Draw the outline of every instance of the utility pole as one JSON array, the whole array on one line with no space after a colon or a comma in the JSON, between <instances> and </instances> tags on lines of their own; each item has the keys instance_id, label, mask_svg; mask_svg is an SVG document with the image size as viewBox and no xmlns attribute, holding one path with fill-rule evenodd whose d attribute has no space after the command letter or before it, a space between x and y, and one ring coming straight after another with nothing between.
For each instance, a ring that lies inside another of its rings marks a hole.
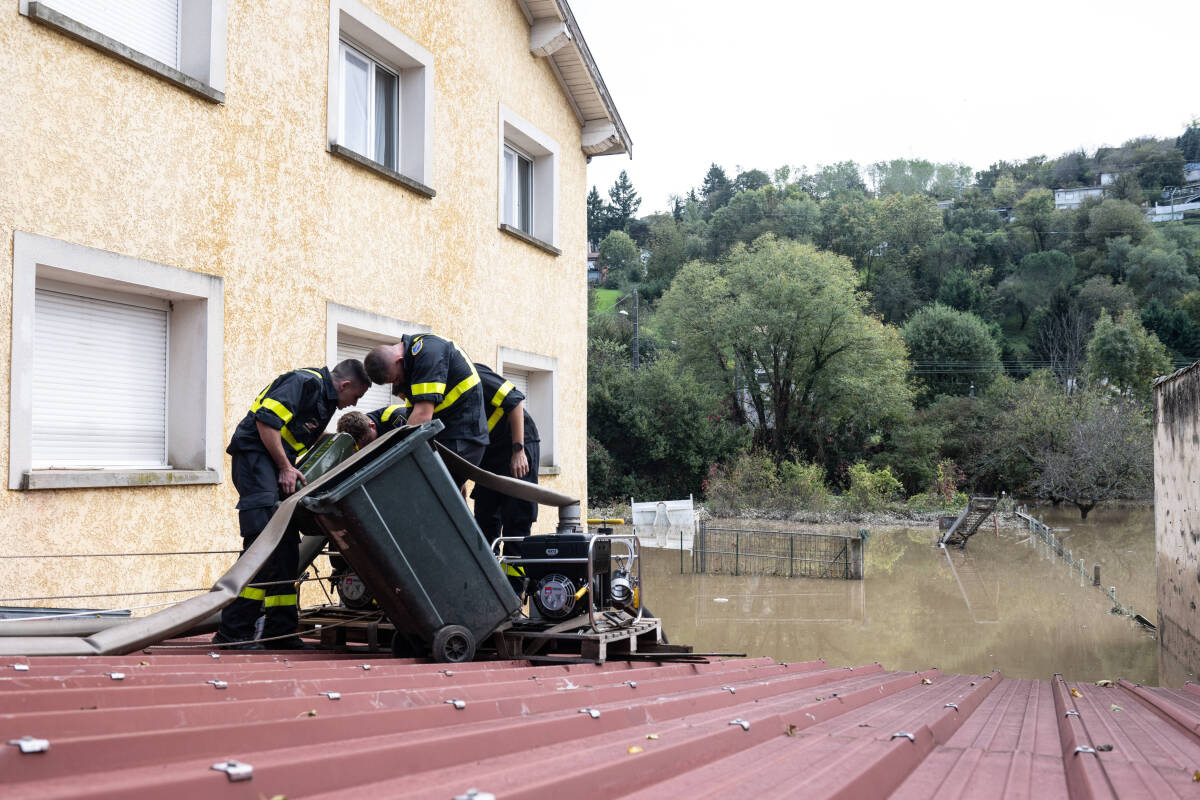
<instances>
[{"instance_id":1,"label":"utility pole","mask_svg":"<svg viewBox=\"0 0 1200 800\"><path fill-rule=\"evenodd\" d=\"M637 370L640 364L639 342L638 297L638 290L634 288L633 295L633 338L632 369Z\"/></svg>"}]
</instances>

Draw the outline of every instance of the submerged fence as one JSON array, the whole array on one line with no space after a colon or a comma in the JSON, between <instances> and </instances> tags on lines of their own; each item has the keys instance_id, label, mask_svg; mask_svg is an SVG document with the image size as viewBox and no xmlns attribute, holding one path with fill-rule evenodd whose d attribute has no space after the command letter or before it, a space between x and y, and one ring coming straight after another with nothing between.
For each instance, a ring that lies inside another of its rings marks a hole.
<instances>
[{"instance_id":1,"label":"submerged fence","mask_svg":"<svg viewBox=\"0 0 1200 800\"><path fill-rule=\"evenodd\" d=\"M1111 613L1123 615L1153 630L1154 625L1151 621L1136 613L1132 603L1127 606L1123 605L1117 600L1116 587L1105 587L1101 584L1100 565L1095 563L1090 571L1083 553L1076 557L1071 549L1065 549L1062 538L1055 536L1054 530L1041 521L1029 514L1027 506L1017 510L1016 515L1027 522L1031 535L1039 539L1048 546L1050 552L1058 558L1073 572L1077 572L1085 582L1090 582L1107 596L1112 604Z\"/></svg>"},{"instance_id":2,"label":"submerged fence","mask_svg":"<svg viewBox=\"0 0 1200 800\"><path fill-rule=\"evenodd\" d=\"M856 534L846 534L711 527L701 521L695 535L692 551L692 571L698 573L715 573L735 575L769 575L785 577L828 578L855 580L863 579L863 557L867 531L863 528Z\"/></svg>"}]
</instances>

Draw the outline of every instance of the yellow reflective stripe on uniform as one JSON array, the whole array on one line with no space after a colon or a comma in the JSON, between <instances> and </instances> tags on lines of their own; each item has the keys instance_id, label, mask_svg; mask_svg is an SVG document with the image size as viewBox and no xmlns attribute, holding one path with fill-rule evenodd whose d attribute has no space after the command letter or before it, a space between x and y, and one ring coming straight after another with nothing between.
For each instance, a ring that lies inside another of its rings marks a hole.
<instances>
[{"instance_id":1,"label":"yellow reflective stripe on uniform","mask_svg":"<svg viewBox=\"0 0 1200 800\"><path fill-rule=\"evenodd\" d=\"M319 371L306 368L302 368L296 371L306 372L315 376L323 380L324 378L323 374Z\"/></svg>"},{"instance_id":2,"label":"yellow reflective stripe on uniform","mask_svg":"<svg viewBox=\"0 0 1200 800\"><path fill-rule=\"evenodd\" d=\"M247 587L240 592L238 596L245 599L262 601L266 595L266 590L261 588Z\"/></svg>"},{"instance_id":3,"label":"yellow reflective stripe on uniform","mask_svg":"<svg viewBox=\"0 0 1200 800\"><path fill-rule=\"evenodd\" d=\"M381 421L385 422L389 421L393 414L398 410L407 406L398 404L397 404L396 405L392 405L386 408L381 415Z\"/></svg>"},{"instance_id":4,"label":"yellow reflective stripe on uniform","mask_svg":"<svg viewBox=\"0 0 1200 800\"><path fill-rule=\"evenodd\" d=\"M410 393L414 396L425 394L444 394L446 389L446 384L438 382L426 382L428 383L412 384Z\"/></svg>"},{"instance_id":5,"label":"yellow reflective stripe on uniform","mask_svg":"<svg viewBox=\"0 0 1200 800\"><path fill-rule=\"evenodd\" d=\"M491 400L491 404L495 407L499 408L511 390L512 390L516 387L511 382L505 381L497 391Z\"/></svg>"},{"instance_id":6,"label":"yellow reflective stripe on uniform","mask_svg":"<svg viewBox=\"0 0 1200 800\"><path fill-rule=\"evenodd\" d=\"M305 450L306 446L297 441L285 425L285 426L280 429L280 434L283 440L295 450L298 452Z\"/></svg>"},{"instance_id":7,"label":"yellow reflective stripe on uniform","mask_svg":"<svg viewBox=\"0 0 1200 800\"><path fill-rule=\"evenodd\" d=\"M286 595L276 595L265 597L264 606L268 608L275 607L293 606L298 605L298 596L295 594L290 594Z\"/></svg>"},{"instance_id":8,"label":"yellow reflective stripe on uniform","mask_svg":"<svg viewBox=\"0 0 1200 800\"><path fill-rule=\"evenodd\" d=\"M503 417L505 413L502 408L496 408L489 417L487 421L487 428L490 433Z\"/></svg>"},{"instance_id":9,"label":"yellow reflective stripe on uniform","mask_svg":"<svg viewBox=\"0 0 1200 800\"><path fill-rule=\"evenodd\" d=\"M293 414L286 406L271 398L266 398L254 404L251 408L251 413L255 412L261 408L265 408L276 414L285 424L292 418Z\"/></svg>"},{"instance_id":10,"label":"yellow reflective stripe on uniform","mask_svg":"<svg viewBox=\"0 0 1200 800\"><path fill-rule=\"evenodd\" d=\"M448 408L456 402L461 395L480 383L480 379L474 365L458 345L450 342L458 351L468 366L471 374L452 389L445 396L443 402L435 407L434 411L439 412Z\"/></svg>"}]
</instances>

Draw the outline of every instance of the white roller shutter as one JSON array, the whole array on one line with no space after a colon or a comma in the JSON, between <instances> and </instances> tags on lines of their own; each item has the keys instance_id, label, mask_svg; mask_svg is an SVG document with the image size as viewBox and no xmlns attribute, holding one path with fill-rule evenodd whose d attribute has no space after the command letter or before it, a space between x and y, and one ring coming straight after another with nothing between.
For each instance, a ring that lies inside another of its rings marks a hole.
<instances>
[{"instance_id":1,"label":"white roller shutter","mask_svg":"<svg viewBox=\"0 0 1200 800\"><path fill-rule=\"evenodd\" d=\"M504 378L513 384L516 389L526 396L525 405L526 410L533 416L533 409L529 394L529 372L512 367L505 367L502 374Z\"/></svg>"},{"instance_id":2,"label":"white roller shutter","mask_svg":"<svg viewBox=\"0 0 1200 800\"><path fill-rule=\"evenodd\" d=\"M94 467L159 468L166 467L168 312L165 301L158 308L40 288L35 291L35 339L33 364L32 463L34 469Z\"/></svg>"},{"instance_id":3,"label":"white roller shutter","mask_svg":"<svg viewBox=\"0 0 1200 800\"><path fill-rule=\"evenodd\" d=\"M179 0L50 0L43 3L80 23L137 51L177 69L180 63L179 52Z\"/></svg>"},{"instance_id":4,"label":"white roller shutter","mask_svg":"<svg viewBox=\"0 0 1200 800\"><path fill-rule=\"evenodd\" d=\"M356 406L336 412L328 430L336 430L336 421L347 410L357 410L364 413L401 402L398 398L392 395L388 386L373 384ZM369 351L380 344L386 344L391 342L379 341L375 342L339 334L337 344L337 363L347 359L363 360Z\"/></svg>"}]
</instances>

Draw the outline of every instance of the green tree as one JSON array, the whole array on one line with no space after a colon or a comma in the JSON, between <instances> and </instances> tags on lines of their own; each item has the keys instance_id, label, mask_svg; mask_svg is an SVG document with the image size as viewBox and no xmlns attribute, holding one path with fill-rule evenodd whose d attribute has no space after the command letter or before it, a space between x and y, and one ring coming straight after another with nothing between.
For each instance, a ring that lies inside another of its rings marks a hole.
<instances>
[{"instance_id":1,"label":"green tree","mask_svg":"<svg viewBox=\"0 0 1200 800\"><path fill-rule=\"evenodd\" d=\"M634 188L625 170L622 170L609 191L610 204L609 211L609 230L625 230L627 226L634 218L641 203L641 199Z\"/></svg>"},{"instance_id":2,"label":"green tree","mask_svg":"<svg viewBox=\"0 0 1200 800\"><path fill-rule=\"evenodd\" d=\"M900 336L867 313L867 299L856 290L857 276L847 259L808 245L766 235L749 246L738 244L718 263L693 262L683 267L658 305L664 331L678 343L682 358L706 383L728 399L735 419L747 421L759 442L781 459L795 454L832 468L853 446L861 449L879 427L904 415L911 396L905 381L906 362Z\"/></svg>"},{"instance_id":3,"label":"green tree","mask_svg":"<svg viewBox=\"0 0 1200 800\"><path fill-rule=\"evenodd\" d=\"M724 206L733 195L733 186L722 167L713 162L703 180L700 193L701 206L703 210L705 219L709 219L716 210Z\"/></svg>"},{"instance_id":4,"label":"green tree","mask_svg":"<svg viewBox=\"0 0 1200 800\"><path fill-rule=\"evenodd\" d=\"M1018 200L1014 208L1015 224L1029 232L1034 243L1034 249L1039 252L1048 248L1048 242L1052 231L1056 230L1058 217L1056 213L1053 193L1047 189L1039 188L1028 192Z\"/></svg>"},{"instance_id":5,"label":"green tree","mask_svg":"<svg viewBox=\"0 0 1200 800\"><path fill-rule=\"evenodd\" d=\"M662 355L635 371L610 359L596 367L589 365L588 402L589 453L589 496L599 499L617 499L631 496L676 497L702 493L703 481L713 466L731 457L744 448L747 432L721 419L720 400L674 358Z\"/></svg>"},{"instance_id":6,"label":"green tree","mask_svg":"<svg viewBox=\"0 0 1200 800\"><path fill-rule=\"evenodd\" d=\"M1030 316L1037 308L1047 303L1054 292L1071 284L1075 275L1074 260L1067 254L1057 250L1028 254L1013 273L1000 284L999 293L1007 305L1016 311L1020 319L1020 329L1024 330Z\"/></svg>"},{"instance_id":7,"label":"green tree","mask_svg":"<svg viewBox=\"0 0 1200 800\"><path fill-rule=\"evenodd\" d=\"M596 246L608 233L611 216L609 207L600 195L597 188L593 185L587 197L587 237L590 246Z\"/></svg>"},{"instance_id":8,"label":"green tree","mask_svg":"<svg viewBox=\"0 0 1200 800\"><path fill-rule=\"evenodd\" d=\"M639 250L632 238L622 230L612 230L600 244L598 250L600 266L607 271L609 278L624 276L635 282L641 279L642 266Z\"/></svg>"},{"instance_id":9,"label":"green tree","mask_svg":"<svg viewBox=\"0 0 1200 800\"><path fill-rule=\"evenodd\" d=\"M1181 136L1176 139L1176 146L1180 151L1185 162L1193 163L1200 162L1200 120L1193 119Z\"/></svg>"},{"instance_id":10,"label":"green tree","mask_svg":"<svg viewBox=\"0 0 1200 800\"><path fill-rule=\"evenodd\" d=\"M1151 395L1151 385L1154 378L1169 371L1170 361L1165 347L1154 334L1147 332L1138 317L1132 310L1127 310L1115 321L1103 310L1094 327L1092 336L1087 345L1087 374L1095 383L1106 379L1110 384L1144 402L1148 401Z\"/></svg>"},{"instance_id":11,"label":"green tree","mask_svg":"<svg viewBox=\"0 0 1200 800\"><path fill-rule=\"evenodd\" d=\"M1000 350L986 324L974 314L956 310L936 303L918 310L904 325L903 338L915 369L925 386L925 398L931 399L939 395L960 395L968 393L972 385L982 391L1000 371Z\"/></svg>"},{"instance_id":12,"label":"green tree","mask_svg":"<svg viewBox=\"0 0 1200 800\"><path fill-rule=\"evenodd\" d=\"M1129 236L1133 244L1138 244L1149 233L1150 225L1141 209L1136 205L1127 201L1110 198L1106 198L1089 210L1086 217L1087 225L1084 233L1088 242L1101 248L1109 238L1121 236Z\"/></svg>"}]
</instances>

